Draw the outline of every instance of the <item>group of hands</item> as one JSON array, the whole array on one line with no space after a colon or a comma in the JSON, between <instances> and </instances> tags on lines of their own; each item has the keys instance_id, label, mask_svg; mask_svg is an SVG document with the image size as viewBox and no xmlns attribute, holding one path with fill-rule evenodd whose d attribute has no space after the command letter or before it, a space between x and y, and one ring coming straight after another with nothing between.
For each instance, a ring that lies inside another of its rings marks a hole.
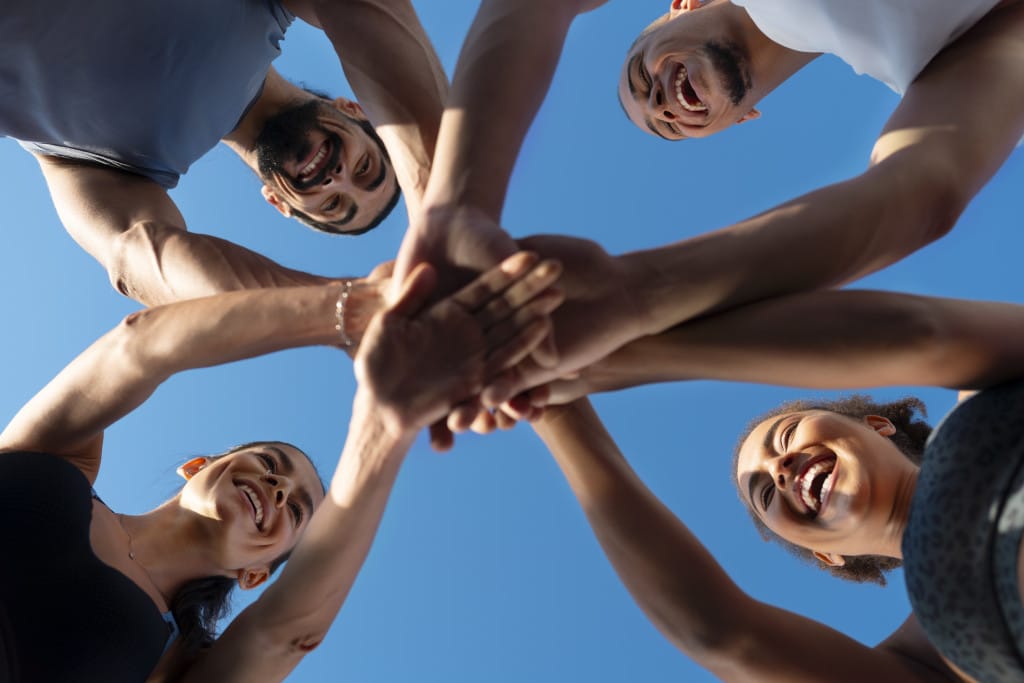
<instances>
[{"instance_id":1,"label":"group of hands","mask_svg":"<svg viewBox=\"0 0 1024 683\"><path fill-rule=\"evenodd\" d=\"M386 292L384 307L371 319L355 353L355 372L360 385L373 392L385 424L396 430L430 428L430 444L437 450L447 450L454 444L454 434L468 430L485 433L539 417L555 389L561 403L575 397L578 373L636 336L641 312L627 289L621 263L591 240L545 234L515 241L492 220L470 207L432 213L429 220L410 226L396 260L380 266L370 275Z\"/></svg>"}]
</instances>

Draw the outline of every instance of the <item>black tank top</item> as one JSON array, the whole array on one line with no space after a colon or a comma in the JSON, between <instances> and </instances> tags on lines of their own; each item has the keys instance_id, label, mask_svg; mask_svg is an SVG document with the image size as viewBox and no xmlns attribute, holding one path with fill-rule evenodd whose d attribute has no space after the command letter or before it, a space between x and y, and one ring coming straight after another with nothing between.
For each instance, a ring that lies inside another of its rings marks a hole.
<instances>
[{"instance_id":1,"label":"black tank top","mask_svg":"<svg viewBox=\"0 0 1024 683\"><path fill-rule=\"evenodd\" d=\"M0 681L23 683L126 683L145 680L157 664L169 640L169 624L148 595L125 575L102 562L93 552L90 540L92 493L85 475L62 457L36 453L0 453L0 518L4 525L0 566Z\"/></svg>"}]
</instances>

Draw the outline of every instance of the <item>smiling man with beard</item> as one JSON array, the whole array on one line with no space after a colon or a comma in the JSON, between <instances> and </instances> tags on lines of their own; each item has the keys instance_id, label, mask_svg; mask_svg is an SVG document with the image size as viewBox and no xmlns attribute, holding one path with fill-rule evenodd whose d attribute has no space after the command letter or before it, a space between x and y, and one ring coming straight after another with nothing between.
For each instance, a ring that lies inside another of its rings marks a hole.
<instances>
[{"instance_id":1,"label":"smiling man with beard","mask_svg":"<svg viewBox=\"0 0 1024 683\"><path fill-rule=\"evenodd\" d=\"M1024 8L1023 0L763 0L671 0L669 12L646 29L633 44L620 75L620 99L630 119L643 130L670 139L708 135L759 115L754 105L826 49L905 95L881 132L863 173L716 231L672 245L612 258L591 242L561 238L530 238L529 249L562 259L567 301L554 315L557 363L525 372L518 383L522 390L584 368L630 341L662 332L701 315L780 295L842 285L890 265L950 232L969 203L1010 155L1024 132ZM420 261L483 267L510 248L499 224L506 188L521 144L551 82L569 27L579 14L600 7L607 0L484 0L463 50L449 99L461 112L441 127L435 168L426 194L438 219L413 226L404 241L395 270L399 276ZM764 265L790 262L793 251L814 256L797 268L772 268ZM496 71L504 74L501 88L488 88ZM467 244L492 247L471 252Z\"/></svg>"},{"instance_id":2,"label":"smiling man with beard","mask_svg":"<svg viewBox=\"0 0 1024 683\"><path fill-rule=\"evenodd\" d=\"M245 288L315 283L325 278L285 268L260 255L215 237L190 232L168 192L197 159L223 139L265 181L264 196L282 213L326 232L357 234L373 228L396 206L400 183L409 191L413 207L428 169L448 83L410 3L404 0L357 3L297 0L250 0L220 3L101 0L97 3L38 3L16 0L0 15L0 29L8 38L0 48L0 134L17 139L39 162L62 222L74 239L103 265L118 291L148 305ZM325 31L343 62L353 88L386 130L381 141L359 104L344 99L330 100L287 82L269 66L280 53L280 42L296 15ZM390 64L369 74L362 61L378 62L385 53ZM392 67L419 84L413 92L402 77L386 80ZM354 310L363 291L352 289ZM223 39L225 26L232 29L230 42Z\"/></svg>"}]
</instances>

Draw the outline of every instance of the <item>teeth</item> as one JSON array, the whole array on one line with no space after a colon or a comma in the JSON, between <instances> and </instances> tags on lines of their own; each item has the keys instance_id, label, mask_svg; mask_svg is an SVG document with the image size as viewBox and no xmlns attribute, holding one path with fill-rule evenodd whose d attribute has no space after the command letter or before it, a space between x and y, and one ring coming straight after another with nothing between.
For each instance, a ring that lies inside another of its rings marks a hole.
<instances>
[{"instance_id":1,"label":"teeth","mask_svg":"<svg viewBox=\"0 0 1024 683\"><path fill-rule=\"evenodd\" d=\"M299 177L305 177L311 175L313 171L325 157L327 153L326 145L322 145L317 153L311 161L300 170Z\"/></svg>"},{"instance_id":2,"label":"teeth","mask_svg":"<svg viewBox=\"0 0 1024 683\"><path fill-rule=\"evenodd\" d=\"M255 511L255 522L258 528L260 527L263 521L263 508L255 491L248 486L243 484L239 487L248 498Z\"/></svg>"},{"instance_id":3,"label":"teeth","mask_svg":"<svg viewBox=\"0 0 1024 683\"><path fill-rule=\"evenodd\" d=\"M687 72L684 66L680 66L675 82L675 92L677 100L684 109L695 112L703 112L707 111L707 107L703 103L691 104L686 99L683 94L683 86L687 78Z\"/></svg>"},{"instance_id":4,"label":"teeth","mask_svg":"<svg viewBox=\"0 0 1024 683\"><path fill-rule=\"evenodd\" d=\"M834 462L820 462L813 465L805 472L801 478L800 493L801 499L804 504L815 513L819 512L821 507L821 500L829 489L830 490L834 473ZM812 492L813 483L818 476L828 473L825 479L820 490L820 497L816 498Z\"/></svg>"}]
</instances>

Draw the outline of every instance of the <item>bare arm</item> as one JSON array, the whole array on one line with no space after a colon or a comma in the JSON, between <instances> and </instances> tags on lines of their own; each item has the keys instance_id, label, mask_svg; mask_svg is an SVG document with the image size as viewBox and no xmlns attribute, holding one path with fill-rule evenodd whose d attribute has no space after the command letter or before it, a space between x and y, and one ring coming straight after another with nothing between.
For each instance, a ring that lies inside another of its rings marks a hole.
<instances>
[{"instance_id":1,"label":"bare arm","mask_svg":"<svg viewBox=\"0 0 1024 683\"><path fill-rule=\"evenodd\" d=\"M327 283L328 279L284 267L265 257L233 243L212 236L188 232L183 217L164 189L143 177L91 164L64 161L53 157L37 157L48 184L53 202L64 225L73 238L105 268L114 287L121 293L149 306L241 289Z\"/></svg>"},{"instance_id":2,"label":"bare arm","mask_svg":"<svg viewBox=\"0 0 1024 683\"><path fill-rule=\"evenodd\" d=\"M321 642L352 587L368 553L402 462L418 430L446 414L454 403L477 393L542 339L547 327L539 323L558 299L542 293L557 278L558 268L549 263L533 268L534 260L517 257L518 261L505 261L506 269L495 268L470 287L430 308L423 316L419 312L433 289L434 277L424 286L423 267L413 273L397 303L388 311L374 318L355 362L360 386L355 401L349 435L324 503L318 509L278 581L237 618L207 654L187 673L186 681L282 681L304 656Z\"/></svg>"},{"instance_id":3,"label":"bare arm","mask_svg":"<svg viewBox=\"0 0 1024 683\"><path fill-rule=\"evenodd\" d=\"M422 215L411 224L398 255L395 274L400 277L421 261L457 266L478 272L516 249L498 225L508 183L520 146L551 82L570 23L578 14L603 4L604 0L520 0L511 3L500 0L483 0L462 49L443 116Z\"/></svg>"},{"instance_id":4,"label":"bare arm","mask_svg":"<svg viewBox=\"0 0 1024 683\"><path fill-rule=\"evenodd\" d=\"M757 303L679 326L663 333L634 341L584 371L580 379L553 385L553 401L565 402L587 393L619 389L640 384L695 379L715 379L819 388L860 388L896 385L918 385L975 389L1024 375L1024 351L1017 342L1024 333L1024 307L1015 304L948 299L871 291L830 291L795 295Z\"/></svg>"},{"instance_id":5,"label":"bare arm","mask_svg":"<svg viewBox=\"0 0 1024 683\"><path fill-rule=\"evenodd\" d=\"M306 21L323 29L333 45L349 82L361 106L385 143L411 215L419 212L429 176L444 104L448 91L448 82L438 57L409 0L290 0L287 4L291 10Z\"/></svg>"},{"instance_id":6,"label":"bare arm","mask_svg":"<svg viewBox=\"0 0 1024 683\"><path fill-rule=\"evenodd\" d=\"M883 645L873 650L822 624L754 600L737 587L693 534L648 490L631 469L587 402L580 401L567 406L550 409L533 425L558 462L613 567L645 614L674 645L724 681L752 681L798 683L924 682L950 680L948 676Z\"/></svg>"},{"instance_id":7,"label":"bare arm","mask_svg":"<svg viewBox=\"0 0 1024 683\"><path fill-rule=\"evenodd\" d=\"M780 294L841 285L883 268L944 235L953 226L964 208L1007 158L1024 132L1024 4L1018 3L993 12L933 60L910 87L873 148L870 168L858 177L818 190L736 225L662 249L630 254L649 315L642 325L649 334L701 314Z\"/></svg>"},{"instance_id":8,"label":"bare arm","mask_svg":"<svg viewBox=\"0 0 1024 683\"><path fill-rule=\"evenodd\" d=\"M133 314L83 352L20 410L0 435L0 450L33 450L65 455L94 481L100 465L100 451L103 430L144 402L169 376L187 369L216 365L298 346L336 343L335 306L341 286L337 283L329 285L240 291L148 309Z\"/></svg>"}]
</instances>

